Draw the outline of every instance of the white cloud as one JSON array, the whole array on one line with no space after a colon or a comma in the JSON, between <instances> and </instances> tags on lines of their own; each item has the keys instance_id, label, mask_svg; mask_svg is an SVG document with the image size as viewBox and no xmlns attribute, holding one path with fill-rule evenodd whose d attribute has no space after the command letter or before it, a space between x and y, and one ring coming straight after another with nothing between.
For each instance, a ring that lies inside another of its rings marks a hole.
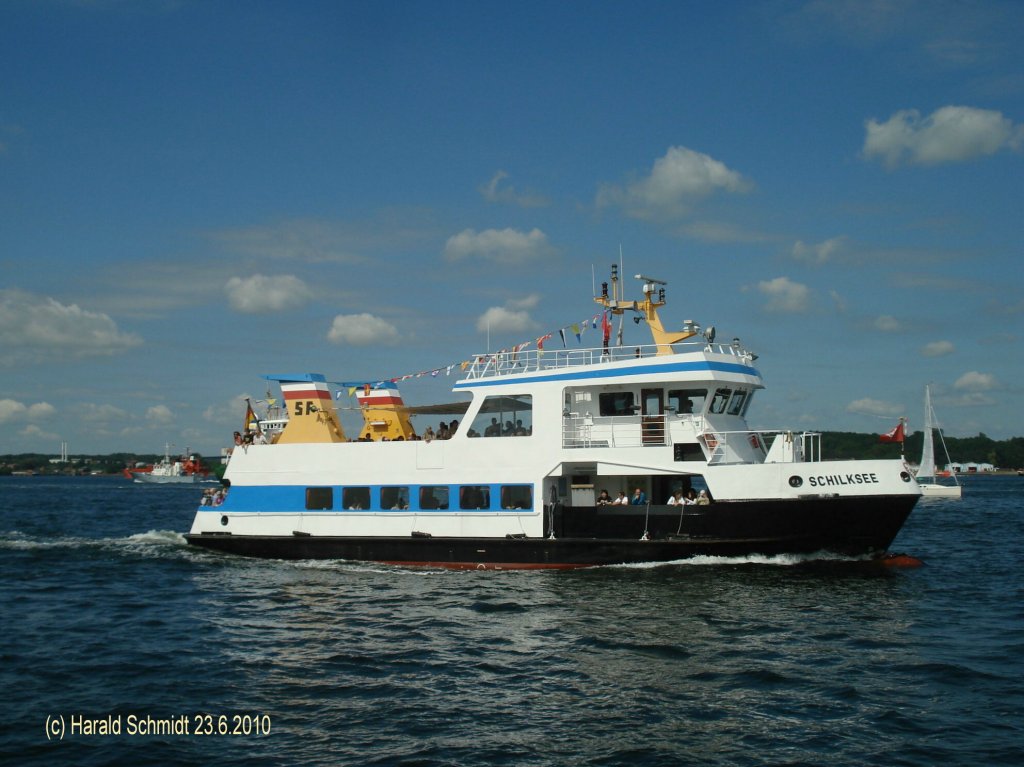
<instances>
[{"instance_id":1,"label":"white cloud","mask_svg":"<svg viewBox=\"0 0 1024 767\"><path fill-rule=\"evenodd\" d=\"M54 299L17 290L0 290L0 365L68 356L79 357L115 354L141 344L141 338L134 334L122 332L108 315L84 310L75 304L64 305Z\"/></svg>"},{"instance_id":2,"label":"white cloud","mask_svg":"<svg viewBox=\"0 0 1024 767\"><path fill-rule=\"evenodd\" d=\"M350 315L339 315L334 318L332 325L327 335L328 340L334 343L356 346L364 346L376 344L392 345L398 342L400 337L397 329L392 324L381 318L368 313Z\"/></svg>"},{"instance_id":3,"label":"white cloud","mask_svg":"<svg viewBox=\"0 0 1024 767\"><path fill-rule=\"evenodd\" d=\"M523 207L540 207L547 204L546 198L535 194L518 192L515 187L509 184L502 184L503 181L509 177L508 173L502 170L498 170L488 183L479 188L481 195L489 202L514 204Z\"/></svg>"},{"instance_id":4,"label":"white cloud","mask_svg":"<svg viewBox=\"0 0 1024 767\"><path fill-rule=\"evenodd\" d=\"M79 420L90 424L107 426L112 422L126 421L130 419L127 412L121 409L111 405L99 405L92 403L83 403L79 408Z\"/></svg>"},{"instance_id":5,"label":"white cloud","mask_svg":"<svg viewBox=\"0 0 1024 767\"><path fill-rule=\"evenodd\" d=\"M295 219L276 224L211 232L208 237L234 252L275 261L291 260L309 263L360 263L363 258L351 252L352 245L359 239L356 234L333 222L310 219Z\"/></svg>"},{"instance_id":6,"label":"white cloud","mask_svg":"<svg viewBox=\"0 0 1024 767\"><path fill-rule=\"evenodd\" d=\"M929 166L970 160L982 156L992 155L1004 148L1019 150L1024 144L1024 125L1014 123L999 112L962 106L945 106L923 119L917 110L900 110L882 124L873 119L866 121L866 134L863 153L866 158L879 158L889 169L903 164Z\"/></svg>"},{"instance_id":7,"label":"white cloud","mask_svg":"<svg viewBox=\"0 0 1024 767\"><path fill-rule=\"evenodd\" d=\"M837 312L844 313L848 310L848 303L844 296L837 291L831 290L829 294Z\"/></svg>"},{"instance_id":8,"label":"white cloud","mask_svg":"<svg viewBox=\"0 0 1024 767\"><path fill-rule=\"evenodd\" d=\"M28 409L28 416L29 420L45 420L51 418L56 415L56 408L45 402L31 404Z\"/></svg>"},{"instance_id":9,"label":"white cloud","mask_svg":"<svg viewBox=\"0 0 1024 767\"><path fill-rule=\"evenodd\" d=\"M806 244L800 240L795 243L792 250L792 255L794 259L811 264L823 264L831 260L842 247L846 237L840 236L815 244Z\"/></svg>"},{"instance_id":10,"label":"white cloud","mask_svg":"<svg viewBox=\"0 0 1024 767\"><path fill-rule=\"evenodd\" d=\"M166 406L161 404L148 408L146 415L146 420L153 424L162 425L171 423L175 420L172 411Z\"/></svg>"},{"instance_id":11,"label":"white cloud","mask_svg":"<svg viewBox=\"0 0 1024 767\"><path fill-rule=\"evenodd\" d=\"M5 431L10 431L15 424L24 423L24 427L17 432L19 436L34 439L57 440L58 436L42 430L37 423L50 420L58 413L53 406L45 402L34 403L30 405L11 399L0 399L0 424L10 424Z\"/></svg>"},{"instance_id":12,"label":"white cloud","mask_svg":"<svg viewBox=\"0 0 1024 767\"><path fill-rule=\"evenodd\" d=\"M260 273L247 278L233 277L225 284L225 290L232 308L239 312L252 314L277 312L299 307L311 298L312 291L302 280L292 275L265 276Z\"/></svg>"},{"instance_id":13,"label":"white cloud","mask_svg":"<svg viewBox=\"0 0 1024 767\"><path fill-rule=\"evenodd\" d=\"M29 424L19 432L19 435L30 439L52 441L60 440L60 436L54 433L45 431L35 424Z\"/></svg>"},{"instance_id":14,"label":"white cloud","mask_svg":"<svg viewBox=\"0 0 1024 767\"><path fill-rule=\"evenodd\" d=\"M241 425L246 409L246 399L250 400L256 409L260 408L259 398L248 393L243 393L217 404L211 405L203 410L203 417L205 421L226 424L236 424ZM278 397L277 404L281 404Z\"/></svg>"},{"instance_id":15,"label":"white cloud","mask_svg":"<svg viewBox=\"0 0 1024 767\"><path fill-rule=\"evenodd\" d=\"M896 318L890 315L880 315L874 320L872 324L875 330L882 332L897 332L902 330L902 325Z\"/></svg>"},{"instance_id":16,"label":"white cloud","mask_svg":"<svg viewBox=\"0 0 1024 767\"><path fill-rule=\"evenodd\" d=\"M899 416L903 414L905 410L903 405L877 400L870 398L864 398L849 403L846 408L847 412L881 416Z\"/></svg>"},{"instance_id":17,"label":"white cloud","mask_svg":"<svg viewBox=\"0 0 1024 767\"><path fill-rule=\"evenodd\" d=\"M649 175L624 187L605 183L599 188L596 201L598 207L621 206L628 216L643 219L656 219L677 218L687 213L694 203L718 191L737 193L749 190L752 185L739 174L708 155L680 146L669 147L664 156L656 160Z\"/></svg>"},{"instance_id":18,"label":"white cloud","mask_svg":"<svg viewBox=\"0 0 1024 767\"><path fill-rule=\"evenodd\" d=\"M991 390L997 388L999 384L995 377L990 374L971 371L962 375L954 384L954 388L958 390L973 391L977 392Z\"/></svg>"},{"instance_id":19,"label":"white cloud","mask_svg":"<svg viewBox=\"0 0 1024 767\"><path fill-rule=\"evenodd\" d=\"M25 417L29 408L22 403L11 399L2 399L0 402L0 423L11 421Z\"/></svg>"},{"instance_id":20,"label":"white cloud","mask_svg":"<svg viewBox=\"0 0 1024 767\"><path fill-rule=\"evenodd\" d=\"M554 250L543 232L535 228L529 232L523 232L510 228L501 230L491 229L478 232L472 229L467 229L449 238L445 245L444 256L448 261L457 261L469 258L479 259L505 265L517 265L540 259L554 254Z\"/></svg>"},{"instance_id":21,"label":"white cloud","mask_svg":"<svg viewBox=\"0 0 1024 767\"><path fill-rule=\"evenodd\" d=\"M806 285L792 281L786 277L778 277L771 280L759 282L756 287L758 291L767 297L768 301L765 307L766 311L784 313L796 313L808 310L810 306L810 290Z\"/></svg>"},{"instance_id":22,"label":"white cloud","mask_svg":"<svg viewBox=\"0 0 1024 767\"><path fill-rule=\"evenodd\" d=\"M956 349L951 342L944 340L927 343L921 350L922 356L931 357L936 357L945 356L952 353Z\"/></svg>"},{"instance_id":23,"label":"white cloud","mask_svg":"<svg viewBox=\"0 0 1024 767\"><path fill-rule=\"evenodd\" d=\"M479 332L521 332L536 328L537 324L532 320L529 310L534 308L538 305L540 298L539 294L530 294L522 298L508 300L503 307L490 307L477 320L476 327Z\"/></svg>"}]
</instances>

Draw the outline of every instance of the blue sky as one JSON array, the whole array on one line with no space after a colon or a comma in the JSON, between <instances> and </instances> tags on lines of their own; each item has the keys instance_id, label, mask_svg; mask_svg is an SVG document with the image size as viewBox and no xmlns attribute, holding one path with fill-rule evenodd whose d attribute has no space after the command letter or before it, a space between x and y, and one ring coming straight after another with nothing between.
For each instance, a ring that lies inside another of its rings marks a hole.
<instances>
[{"instance_id":1,"label":"blue sky","mask_svg":"<svg viewBox=\"0 0 1024 767\"><path fill-rule=\"evenodd\" d=\"M622 251L627 275L641 272L669 281L666 326L692 319L755 350L766 385L749 413L755 427L882 432L904 414L919 428L925 383L949 435L1024 435L1021 256L1024 239L1024 3L833 1L615 3L92 1L9 0L0 7L0 452L74 452L161 451L165 443L215 454L242 422L245 396L264 397L263 373L320 372L335 382L387 378L445 367L487 349L513 346L593 315L592 267L600 280ZM452 376L403 382L407 402L447 401ZM628 324L626 342L643 343L645 330Z\"/></svg>"}]
</instances>

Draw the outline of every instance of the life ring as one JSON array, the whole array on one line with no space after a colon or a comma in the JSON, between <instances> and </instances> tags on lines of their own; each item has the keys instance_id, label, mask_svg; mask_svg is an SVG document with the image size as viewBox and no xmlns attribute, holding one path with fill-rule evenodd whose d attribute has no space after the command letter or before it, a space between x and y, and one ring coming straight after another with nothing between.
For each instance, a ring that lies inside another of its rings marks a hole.
<instances>
[{"instance_id":1,"label":"life ring","mask_svg":"<svg viewBox=\"0 0 1024 767\"><path fill-rule=\"evenodd\" d=\"M709 432L702 435L704 441L706 445L709 449L713 450L717 448L718 442L716 435L711 432Z\"/></svg>"}]
</instances>

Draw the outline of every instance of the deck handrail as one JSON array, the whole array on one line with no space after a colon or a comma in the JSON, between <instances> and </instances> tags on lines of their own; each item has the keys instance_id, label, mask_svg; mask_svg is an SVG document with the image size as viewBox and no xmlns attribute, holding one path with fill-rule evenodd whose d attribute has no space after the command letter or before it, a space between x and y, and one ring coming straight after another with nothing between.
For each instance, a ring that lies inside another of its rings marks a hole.
<instances>
[{"instance_id":1,"label":"deck handrail","mask_svg":"<svg viewBox=\"0 0 1024 767\"><path fill-rule=\"evenodd\" d=\"M465 378L470 380L544 370L552 370L662 356L667 345L648 344L616 347L577 348L516 350L506 350L473 355L464 371ZM731 344L713 344L689 342L682 342L669 346L675 354L702 351L709 353L726 354L750 361L753 357L746 350Z\"/></svg>"}]
</instances>

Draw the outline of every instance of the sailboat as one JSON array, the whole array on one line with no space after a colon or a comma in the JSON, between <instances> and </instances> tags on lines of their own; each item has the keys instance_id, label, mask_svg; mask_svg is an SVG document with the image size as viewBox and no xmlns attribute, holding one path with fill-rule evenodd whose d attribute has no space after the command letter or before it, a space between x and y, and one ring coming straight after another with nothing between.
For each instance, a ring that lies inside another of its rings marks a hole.
<instances>
[{"instance_id":1,"label":"sailboat","mask_svg":"<svg viewBox=\"0 0 1024 767\"><path fill-rule=\"evenodd\" d=\"M946 464L950 464L949 455L931 402L930 387L925 386L925 401L922 456L916 478L923 496L930 497L961 498L962 489L958 482L955 471L949 472L955 483L950 485L937 482L934 449L933 432L937 430L946 458Z\"/></svg>"}]
</instances>

